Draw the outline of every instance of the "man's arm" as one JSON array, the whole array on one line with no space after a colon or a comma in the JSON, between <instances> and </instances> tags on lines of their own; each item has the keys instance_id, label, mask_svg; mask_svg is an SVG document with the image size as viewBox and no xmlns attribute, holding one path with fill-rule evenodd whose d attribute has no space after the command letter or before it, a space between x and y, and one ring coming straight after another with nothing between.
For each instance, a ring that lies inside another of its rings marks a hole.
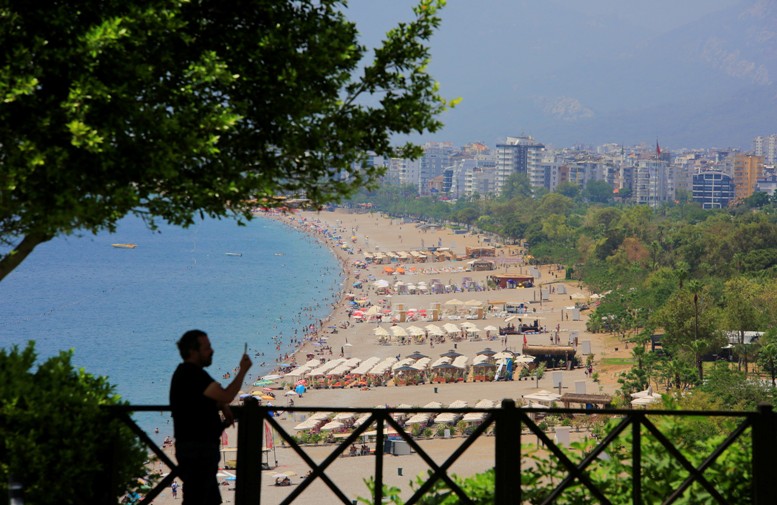
<instances>
[{"instance_id":1,"label":"man's arm","mask_svg":"<svg viewBox=\"0 0 777 505\"><path fill-rule=\"evenodd\" d=\"M243 383L245 377L252 364L250 358L244 354L240 363L240 369L231 383L225 388L215 381L208 385L204 392L205 396L216 401L220 404L228 404L234 399Z\"/></svg>"},{"instance_id":2,"label":"man's arm","mask_svg":"<svg viewBox=\"0 0 777 505\"><path fill-rule=\"evenodd\" d=\"M234 425L234 416L228 403L223 403L218 405L223 414L226 427Z\"/></svg>"}]
</instances>

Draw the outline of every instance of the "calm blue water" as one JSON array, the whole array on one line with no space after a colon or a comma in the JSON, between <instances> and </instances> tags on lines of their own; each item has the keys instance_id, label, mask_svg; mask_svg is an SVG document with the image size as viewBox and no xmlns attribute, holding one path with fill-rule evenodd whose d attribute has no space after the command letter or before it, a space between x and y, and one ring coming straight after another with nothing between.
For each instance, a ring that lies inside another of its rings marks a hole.
<instances>
[{"instance_id":1,"label":"calm blue water","mask_svg":"<svg viewBox=\"0 0 777 505\"><path fill-rule=\"evenodd\" d=\"M93 374L107 375L123 398L134 404L166 404L170 375L180 359L174 343L184 331L197 327L209 333L216 354L209 373L218 380L237 365L246 341L252 355L263 352L265 357L254 357L253 377L268 373L277 355L273 336L284 336L283 353L292 350L288 343L296 328L300 337L304 326L328 314L344 280L336 258L314 239L280 223L267 219L256 219L243 228L230 221L206 220L187 230L165 226L159 234L148 231L140 220L127 218L115 234L61 238L39 246L24 263L0 283L0 348L35 340L41 359L73 347L75 364ZM114 249L111 243L137 243L137 249ZM240 257L224 255L228 252L242 252Z\"/></svg>"}]
</instances>

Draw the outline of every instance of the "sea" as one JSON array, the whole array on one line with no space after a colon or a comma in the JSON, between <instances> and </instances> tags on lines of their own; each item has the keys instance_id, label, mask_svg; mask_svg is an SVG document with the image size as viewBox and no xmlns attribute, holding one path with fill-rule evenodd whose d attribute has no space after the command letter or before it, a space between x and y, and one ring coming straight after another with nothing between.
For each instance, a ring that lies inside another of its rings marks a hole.
<instances>
[{"instance_id":1,"label":"sea","mask_svg":"<svg viewBox=\"0 0 777 505\"><path fill-rule=\"evenodd\" d=\"M230 381L224 377L236 369L246 344L254 364L250 372L251 381L266 374L294 350L293 338L301 339L305 328L328 315L341 293L344 275L335 255L315 238L276 220L259 217L240 227L232 220L205 219L186 229L167 225L151 232L139 218L131 217L122 220L115 233L60 237L37 247L31 255L0 283L0 347L4 349L34 341L40 361L72 348L74 365L94 375L107 376L121 398L135 405L168 405L169 380L174 369L181 360L174 342L188 329L201 329L209 334L215 353L209 373L225 385ZM172 433L169 414L144 414L135 416L143 428L161 437ZM135 249L115 248L113 243L137 243Z\"/></svg>"}]
</instances>

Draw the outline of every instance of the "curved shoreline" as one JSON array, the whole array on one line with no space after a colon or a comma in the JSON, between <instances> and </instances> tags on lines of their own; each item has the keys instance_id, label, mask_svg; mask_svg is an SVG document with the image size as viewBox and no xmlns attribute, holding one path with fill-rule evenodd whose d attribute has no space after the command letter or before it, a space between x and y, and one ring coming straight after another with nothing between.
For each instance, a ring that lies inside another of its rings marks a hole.
<instances>
[{"instance_id":1,"label":"curved shoreline","mask_svg":"<svg viewBox=\"0 0 777 505\"><path fill-rule=\"evenodd\" d=\"M352 285L356 278L353 270L348 263L350 255L346 253L320 232L316 232L309 226L298 224L299 213L268 212L255 213L256 217L268 218L298 231L314 239L327 249L338 262L340 266L342 280L339 294L334 302L330 304L330 311L322 318L318 319L318 326L314 332L303 332L302 338L294 342L288 342L291 346L290 351L287 355L290 360L296 360L298 355L306 354L313 351L313 342L326 333L325 329L328 323L336 320L337 311L346 308L346 295L348 291L348 286ZM285 355L281 354L276 360L276 364L270 373L276 373L282 369L277 364L279 359ZM316 224L331 231L323 221L317 219ZM303 216L305 223L309 223L309 216ZM311 326L315 322L311 319Z\"/></svg>"}]
</instances>

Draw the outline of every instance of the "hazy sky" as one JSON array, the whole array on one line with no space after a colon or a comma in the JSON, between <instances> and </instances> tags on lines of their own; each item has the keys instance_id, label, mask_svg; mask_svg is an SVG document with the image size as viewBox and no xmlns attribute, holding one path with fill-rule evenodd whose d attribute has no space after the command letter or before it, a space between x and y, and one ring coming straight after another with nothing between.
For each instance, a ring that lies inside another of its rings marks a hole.
<instances>
[{"instance_id":1,"label":"hazy sky","mask_svg":"<svg viewBox=\"0 0 777 505\"><path fill-rule=\"evenodd\" d=\"M442 12L442 25L432 40L432 61L429 72L440 82L443 97L464 99L460 107L443 115L445 130L422 139L461 143L477 140L493 143L495 135L513 135L541 130L541 119L531 119L528 105L516 105L512 111L503 111L494 101L498 96L502 104L545 100L536 89L528 90L528 80L538 76L553 80L555 75L567 84L566 89L558 89L552 99L572 97L572 108L579 106L584 115L589 107L599 115L616 113L612 108L604 112L604 103L589 104L586 99L593 100L593 93L583 88L591 81L575 88L574 68L568 75L563 72L572 65L556 56L569 57L574 64L576 51L583 57L629 58L631 53L617 55L620 41L629 38L629 50L643 41L648 47L666 33L748 0L653 0L649 2L625 0L450 0ZM365 44L373 48L391 26L412 17L413 0L350 0L347 15L357 23ZM532 58L531 66L511 75L499 74L498 66L510 64L505 58L515 58L516 62ZM502 131L499 114L513 115L507 122L509 131ZM632 97L624 100L624 107L637 107ZM542 20L535 24L528 22L529 18ZM504 40L516 46L505 47ZM552 28L556 29L555 35L548 35ZM563 141L574 141L567 135Z\"/></svg>"}]
</instances>

